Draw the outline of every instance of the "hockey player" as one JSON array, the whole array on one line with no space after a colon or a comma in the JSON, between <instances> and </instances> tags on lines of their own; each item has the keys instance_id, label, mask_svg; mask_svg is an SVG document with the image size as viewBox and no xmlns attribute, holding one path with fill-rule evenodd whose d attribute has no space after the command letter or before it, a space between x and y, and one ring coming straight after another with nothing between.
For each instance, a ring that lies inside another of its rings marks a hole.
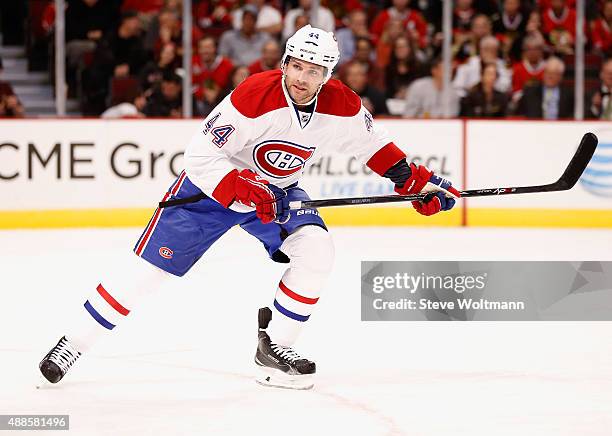
<instances>
[{"instance_id":1,"label":"hockey player","mask_svg":"<svg viewBox=\"0 0 612 436\"><path fill-rule=\"evenodd\" d=\"M356 94L338 80L329 80L340 56L334 34L306 25L289 38L280 69L253 75L241 84L212 111L188 144L185 155L185 169L170 187L135 246L133 273L128 277L107 277L90 293L80 313L82 320L71 328L40 362L39 369L49 382L58 383L82 353L87 352L101 336L110 332L136 307L140 298L159 287L169 275L183 276L215 241L234 225L238 225L261 241L272 260L289 264L277 286L272 305L258 311L259 328L255 362L262 374L257 381L266 385L304 389L312 387L315 363L299 355L292 347L315 307L332 266L334 250L326 225L315 209L297 213L288 209L289 201L308 200L308 195L297 185L301 175L320 153L336 151L354 156L378 174L391 180L397 193L406 195L431 190L424 202L412 202L416 211L427 216L451 209L460 193L446 180L438 177L425 167L406 162L406 154L395 145L384 130L378 128Z\"/></svg>"}]
</instances>

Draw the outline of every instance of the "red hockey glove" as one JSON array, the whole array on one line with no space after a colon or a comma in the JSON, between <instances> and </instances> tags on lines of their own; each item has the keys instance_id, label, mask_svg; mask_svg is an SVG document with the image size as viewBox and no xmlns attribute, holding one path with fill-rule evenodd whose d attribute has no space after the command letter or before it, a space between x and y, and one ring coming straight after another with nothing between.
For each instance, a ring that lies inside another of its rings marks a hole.
<instances>
[{"instance_id":1,"label":"red hockey glove","mask_svg":"<svg viewBox=\"0 0 612 436\"><path fill-rule=\"evenodd\" d=\"M235 200L248 206L255 207L257 217L265 224L275 221L282 224L289 219L289 203L286 192L282 189L270 183L249 169L245 169L240 172L235 182Z\"/></svg>"},{"instance_id":2,"label":"red hockey glove","mask_svg":"<svg viewBox=\"0 0 612 436\"><path fill-rule=\"evenodd\" d=\"M457 189L453 187L451 182L437 176L431 171L424 166L410 163L411 175L403 186L394 188L396 192L401 195L407 195L425 192L430 192L423 201L415 201L411 203L418 213L428 216L439 212L442 210L446 211L451 209L455 204L455 199L460 198L460 193Z\"/></svg>"}]
</instances>

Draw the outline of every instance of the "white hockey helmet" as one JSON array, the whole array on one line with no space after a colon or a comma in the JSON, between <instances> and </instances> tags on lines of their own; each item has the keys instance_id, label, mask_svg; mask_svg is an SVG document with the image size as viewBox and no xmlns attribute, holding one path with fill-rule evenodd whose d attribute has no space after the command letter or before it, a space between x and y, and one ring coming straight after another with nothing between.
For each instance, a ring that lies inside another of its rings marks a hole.
<instances>
[{"instance_id":1,"label":"white hockey helmet","mask_svg":"<svg viewBox=\"0 0 612 436\"><path fill-rule=\"evenodd\" d=\"M295 34L288 39L286 45L284 54L281 61L281 67L284 68L289 56L298 59L322 66L327 68L325 78L323 83L326 83L331 77L333 70L337 64L339 59L339 51L337 41L333 33L306 25L298 30Z\"/></svg>"}]
</instances>

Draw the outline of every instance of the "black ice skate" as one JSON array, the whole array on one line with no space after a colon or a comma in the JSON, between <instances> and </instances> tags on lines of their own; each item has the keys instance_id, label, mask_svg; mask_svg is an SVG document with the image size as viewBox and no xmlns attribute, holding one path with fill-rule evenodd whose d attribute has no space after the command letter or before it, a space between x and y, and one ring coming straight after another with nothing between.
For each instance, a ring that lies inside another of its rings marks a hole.
<instances>
[{"instance_id":1,"label":"black ice skate","mask_svg":"<svg viewBox=\"0 0 612 436\"><path fill-rule=\"evenodd\" d=\"M256 379L257 383L267 386L304 390L312 388L314 384L313 379L316 369L315 363L302 357L290 347L280 345L273 343L265 330L267 328L272 316L271 310L267 307L259 309L258 319L259 323L258 341L258 345L255 357L255 362L261 375Z\"/></svg>"},{"instance_id":2,"label":"black ice skate","mask_svg":"<svg viewBox=\"0 0 612 436\"><path fill-rule=\"evenodd\" d=\"M57 383L62 379L73 364L81 355L67 339L64 335L42 360L39 365L39 368L44 378L51 383Z\"/></svg>"}]
</instances>

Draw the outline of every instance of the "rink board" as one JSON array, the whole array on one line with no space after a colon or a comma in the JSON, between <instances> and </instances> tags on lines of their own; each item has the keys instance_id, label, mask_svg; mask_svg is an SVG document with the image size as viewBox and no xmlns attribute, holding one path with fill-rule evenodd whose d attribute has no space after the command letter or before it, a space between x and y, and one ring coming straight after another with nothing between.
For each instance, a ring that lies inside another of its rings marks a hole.
<instances>
[{"instance_id":1,"label":"rink board","mask_svg":"<svg viewBox=\"0 0 612 436\"><path fill-rule=\"evenodd\" d=\"M328 225L368 226L399 226L403 225L442 226L612 227L612 128L609 123L435 120L377 120L411 159L424 164L461 187L467 189L551 183L558 178L572 156L583 133L591 130L600 137L600 145L583 179L569 192L509 196L502 198L487 197L465 201L451 212L432 217L422 217L412 211L409 205L343 207L320 209ZM200 124L197 120L88 120L22 120L0 121L0 187L4 201L0 207L0 228L120 227L145 225L164 192L182 168L182 151ZM314 157L313 165L307 169L301 184L313 198L326 198L392 194L392 184L349 156L323 153Z\"/></svg>"}]
</instances>

